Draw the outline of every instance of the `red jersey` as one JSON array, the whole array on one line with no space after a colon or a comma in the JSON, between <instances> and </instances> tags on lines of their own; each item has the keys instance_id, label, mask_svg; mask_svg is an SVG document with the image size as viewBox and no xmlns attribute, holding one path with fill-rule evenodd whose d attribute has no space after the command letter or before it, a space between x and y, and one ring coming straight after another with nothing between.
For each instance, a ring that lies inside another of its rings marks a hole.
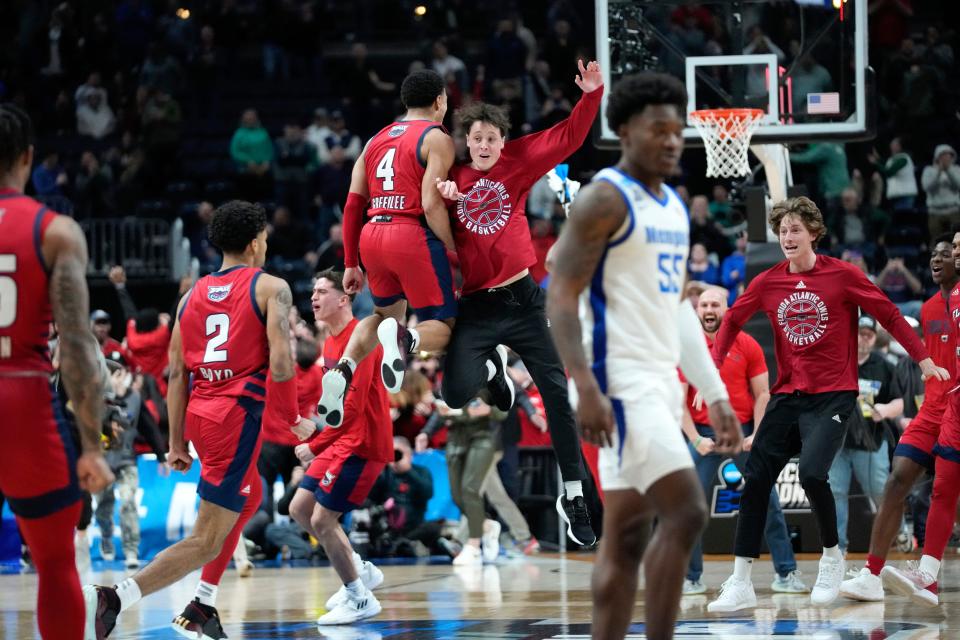
<instances>
[{"instance_id":1,"label":"red jersey","mask_svg":"<svg viewBox=\"0 0 960 640\"><path fill-rule=\"evenodd\" d=\"M951 319L950 309L960 306L960 287L952 291L949 299L945 298L942 293L938 292L924 303L921 310L921 324L923 332L923 341L933 361L950 372L951 380L946 382L933 378L928 379L925 383L923 401L923 406L941 416L946 408L946 393L954 386L957 370L957 332Z\"/></svg>"},{"instance_id":2,"label":"red jersey","mask_svg":"<svg viewBox=\"0 0 960 640\"><path fill-rule=\"evenodd\" d=\"M168 350L170 339L170 328L164 324L158 325L154 330L147 332L137 332L136 327L136 322L133 318L127 321L126 340L128 349L137 365L146 373L151 374L162 386L164 382L164 371L168 365Z\"/></svg>"},{"instance_id":3,"label":"red jersey","mask_svg":"<svg viewBox=\"0 0 960 640\"><path fill-rule=\"evenodd\" d=\"M378 346L372 353L358 363L351 382L344 409L344 420L340 428L327 428L312 439L308 445L315 456L332 445L348 449L358 456L369 461L382 462L392 462L394 458L392 422L390 416L388 395L380 379L380 369L383 356L382 346ZM340 359L358 322L355 317L339 334L331 335L325 340L323 348L324 371L334 368Z\"/></svg>"},{"instance_id":4,"label":"red jersey","mask_svg":"<svg viewBox=\"0 0 960 640\"><path fill-rule=\"evenodd\" d=\"M296 363L295 368L298 404L298 412L303 418L308 418L316 414L316 408L320 398L322 389L321 384L323 369L317 365L312 365L304 370ZM289 446L295 446L301 443L295 434L291 431L290 426L279 422L273 413L265 413L263 423L264 439L274 443Z\"/></svg>"},{"instance_id":5,"label":"red jersey","mask_svg":"<svg viewBox=\"0 0 960 640\"><path fill-rule=\"evenodd\" d=\"M537 259L525 214L525 204L530 190L539 179L580 147L589 133L601 103L603 87L583 95L568 118L547 130L507 141L497 162L487 173L463 165L455 166L450 170L450 178L466 196L455 204L451 221L463 278L462 293L467 294L495 286L536 264Z\"/></svg>"},{"instance_id":6,"label":"red jersey","mask_svg":"<svg viewBox=\"0 0 960 640\"><path fill-rule=\"evenodd\" d=\"M364 156L367 183L370 199L367 214L370 218L377 215L403 215L417 217L423 215L422 194L422 181L425 173L426 161L421 155L421 147L424 139L430 130L443 127L438 123L426 120L405 120L392 123L375 135L367 145Z\"/></svg>"},{"instance_id":7,"label":"red jersey","mask_svg":"<svg viewBox=\"0 0 960 640\"><path fill-rule=\"evenodd\" d=\"M719 372L728 392L730 403L735 412L740 423L747 423L753 421L755 399L752 393L750 383L751 379L768 371L762 349L755 339L741 331L736 337L733 345L728 352ZM704 402L699 409L694 408L693 401L697 390L690 384L686 400L689 411L695 424L709 425L708 407ZM713 340L705 333L705 338L709 348L713 347Z\"/></svg>"},{"instance_id":8,"label":"red jersey","mask_svg":"<svg viewBox=\"0 0 960 640\"><path fill-rule=\"evenodd\" d=\"M838 391L858 391L857 335L858 306L875 318L906 350L916 362L929 357L926 348L887 296L855 266L832 257L817 254L814 269L800 273L789 272L789 261L785 260L758 275L724 316L714 347L713 356L719 368L745 322L757 311L764 311L773 326L778 377L770 392L779 393L798 391L811 394Z\"/></svg>"},{"instance_id":9,"label":"red jersey","mask_svg":"<svg viewBox=\"0 0 960 640\"><path fill-rule=\"evenodd\" d=\"M192 288L180 312L180 324L183 358L192 378L192 389L187 411L212 420L220 419L239 397L246 396L265 402L269 349L265 327L266 319L256 300L255 289L257 280L263 272L259 269L239 265L202 277Z\"/></svg>"},{"instance_id":10,"label":"red jersey","mask_svg":"<svg viewBox=\"0 0 960 640\"><path fill-rule=\"evenodd\" d=\"M48 289L48 268L42 255L42 241L46 230L57 215L38 202L11 189L1 189L0 194L0 372L35 372L50 374L53 370L48 346L49 332L52 315Z\"/></svg>"}]
</instances>

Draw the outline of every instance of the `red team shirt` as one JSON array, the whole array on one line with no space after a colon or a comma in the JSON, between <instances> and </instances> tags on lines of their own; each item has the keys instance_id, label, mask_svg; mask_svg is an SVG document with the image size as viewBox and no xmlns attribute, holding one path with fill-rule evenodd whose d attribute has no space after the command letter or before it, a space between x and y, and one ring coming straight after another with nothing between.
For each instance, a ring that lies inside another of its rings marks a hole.
<instances>
[{"instance_id":1,"label":"red team shirt","mask_svg":"<svg viewBox=\"0 0 960 640\"><path fill-rule=\"evenodd\" d=\"M716 340L713 355L719 367L745 322L757 311L763 311L768 316L774 331L778 376L771 393L788 393L799 391L811 394L838 391L858 391L857 335L858 307L873 316L906 350L916 362L929 357L926 348L886 295L855 266L832 257L817 254L814 269L801 273L791 273L786 260L758 275L725 315Z\"/></svg>"},{"instance_id":2,"label":"red team shirt","mask_svg":"<svg viewBox=\"0 0 960 640\"><path fill-rule=\"evenodd\" d=\"M954 386L957 369L957 342L950 311L951 306L957 306L960 301L960 289L954 289L950 296L949 301L939 292L927 300L921 308L921 322L924 343L931 357L936 364L948 370L952 379L948 381L941 381L935 378L925 380L923 403L920 411L932 412L938 416L942 415L947 403L947 392Z\"/></svg>"},{"instance_id":3,"label":"red team shirt","mask_svg":"<svg viewBox=\"0 0 960 640\"><path fill-rule=\"evenodd\" d=\"M367 212L368 218L380 215L400 215L418 217L423 216L422 195L422 181L427 163L420 153L424 138L430 130L443 127L439 123L426 120L405 120L392 123L376 134L367 145L364 157L367 182L370 198Z\"/></svg>"},{"instance_id":4,"label":"red team shirt","mask_svg":"<svg viewBox=\"0 0 960 640\"><path fill-rule=\"evenodd\" d=\"M525 203L530 190L541 177L576 151L583 143L589 133L600 106L603 93L602 87L582 96L567 119L544 131L528 135L506 142L499 160L489 172L483 172L460 164L450 169L450 177L466 197L456 203L451 221L463 278L462 290L464 295L495 286L536 264L537 260L525 214Z\"/></svg>"},{"instance_id":5,"label":"red team shirt","mask_svg":"<svg viewBox=\"0 0 960 640\"><path fill-rule=\"evenodd\" d=\"M265 329L266 319L256 301L255 287L262 270L241 265L203 277L194 286L180 313L180 322L183 357L192 378L192 390L186 411L211 420L219 420L242 397L250 397L261 402L265 401L269 347Z\"/></svg>"},{"instance_id":6,"label":"red team shirt","mask_svg":"<svg viewBox=\"0 0 960 640\"><path fill-rule=\"evenodd\" d=\"M755 399L751 392L750 383L751 379L768 371L762 349L755 339L744 332L740 332L728 352L719 372L728 392L730 403L736 414L739 422L743 424L753 421ZM699 409L694 408L693 401L697 391L691 384L687 396L687 406L694 423L702 425L709 425L708 407L704 402ZM708 347L712 349L714 341L705 334Z\"/></svg>"}]
</instances>

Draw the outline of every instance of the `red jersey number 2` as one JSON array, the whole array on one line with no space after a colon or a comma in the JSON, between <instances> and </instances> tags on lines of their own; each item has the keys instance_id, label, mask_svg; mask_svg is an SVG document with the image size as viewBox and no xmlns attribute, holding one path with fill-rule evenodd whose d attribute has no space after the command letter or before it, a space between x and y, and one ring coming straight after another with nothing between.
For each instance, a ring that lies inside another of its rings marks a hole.
<instances>
[{"instance_id":1,"label":"red jersey number 2","mask_svg":"<svg viewBox=\"0 0 960 640\"><path fill-rule=\"evenodd\" d=\"M394 180L395 172L393 167L396 151L396 147L389 147L386 152L378 164L375 173L376 177L382 179L382 191L394 191Z\"/></svg>"},{"instance_id":2,"label":"red jersey number 2","mask_svg":"<svg viewBox=\"0 0 960 640\"><path fill-rule=\"evenodd\" d=\"M207 344L204 357L204 363L220 362L226 362L228 359L228 353L226 349L218 349L227 342L229 329L229 315L222 313L214 314L208 315L206 319L206 336L209 338Z\"/></svg>"},{"instance_id":3,"label":"red jersey number 2","mask_svg":"<svg viewBox=\"0 0 960 640\"><path fill-rule=\"evenodd\" d=\"M5 274L14 274L16 271L16 260L17 256L13 254L4 254L0 256L0 328L7 328L13 325L16 319L17 311L17 285L15 280L11 276Z\"/></svg>"}]
</instances>

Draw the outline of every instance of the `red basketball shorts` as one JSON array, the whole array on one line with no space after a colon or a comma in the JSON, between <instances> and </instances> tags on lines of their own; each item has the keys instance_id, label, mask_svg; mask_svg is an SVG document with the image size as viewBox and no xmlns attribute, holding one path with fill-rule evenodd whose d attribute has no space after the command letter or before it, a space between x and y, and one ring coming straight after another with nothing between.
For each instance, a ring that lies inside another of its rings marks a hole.
<instances>
[{"instance_id":1,"label":"red basketball shorts","mask_svg":"<svg viewBox=\"0 0 960 640\"><path fill-rule=\"evenodd\" d=\"M454 293L453 276L444 245L420 219L407 216L377 216L363 226L359 246L360 256L367 271L368 282L375 304L379 307L385 307L405 298L420 321L432 319L442 320L455 317L457 312L457 303Z\"/></svg>"},{"instance_id":2,"label":"red basketball shorts","mask_svg":"<svg viewBox=\"0 0 960 640\"><path fill-rule=\"evenodd\" d=\"M216 420L201 416L188 410L185 423L185 438L192 442L200 458L201 470L201 479L198 486L198 493L202 499L235 512L241 512L247 499L260 479L256 465L261 446L261 422L264 402L242 396Z\"/></svg>"},{"instance_id":3,"label":"red basketball shorts","mask_svg":"<svg viewBox=\"0 0 960 640\"><path fill-rule=\"evenodd\" d=\"M43 518L73 504L81 497L76 473L77 447L73 431L66 419L60 401L45 375L32 377L0 376L0 406L3 410L0 426L2 441L0 448L0 488L15 515L24 518Z\"/></svg>"},{"instance_id":4,"label":"red basketball shorts","mask_svg":"<svg viewBox=\"0 0 960 640\"><path fill-rule=\"evenodd\" d=\"M312 461L299 487L312 492L318 503L330 510L342 513L350 511L361 506L369 494L376 480L385 467L387 463L371 461L356 455L349 449L332 446Z\"/></svg>"},{"instance_id":5,"label":"red basketball shorts","mask_svg":"<svg viewBox=\"0 0 960 640\"><path fill-rule=\"evenodd\" d=\"M934 466L933 450L936 444L941 431L941 425L944 417L943 412L936 409L929 409L924 405L918 414L911 421L901 436L893 455L905 457L927 468L932 470Z\"/></svg>"}]
</instances>

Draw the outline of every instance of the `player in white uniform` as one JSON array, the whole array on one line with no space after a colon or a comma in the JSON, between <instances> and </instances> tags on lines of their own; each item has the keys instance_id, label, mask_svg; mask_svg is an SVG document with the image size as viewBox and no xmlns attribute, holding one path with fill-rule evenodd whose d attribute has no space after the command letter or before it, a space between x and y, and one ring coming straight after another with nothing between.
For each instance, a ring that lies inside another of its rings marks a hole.
<instances>
[{"instance_id":1,"label":"player in white uniform","mask_svg":"<svg viewBox=\"0 0 960 640\"><path fill-rule=\"evenodd\" d=\"M717 451L733 453L740 448L741 430L704 341L701 326L691 305L682 298L689 239L689 220L681 200L662 181L675 173L683 147L682 133L686 96L682 83L662 74L644 73L624 78L613 88L606 114L610 128L620 136L621 158L617 165L599 172L592 183L580 191L555 249L547 306L553 336L578 392L578 417L586 439L600 446L600 481L605 491L604 531L593 573L593 638L623 638L630 623L641 561L654 517L659 522L644 563L648 585L658 585L645 591L647 637L671 638L690 550L707 520L705 499L680 429L682 394L676 367L703 393L717 437ZM582 324L578 315L579 294L589 288L588 309Z\"/></svg>"}]
</instances>

